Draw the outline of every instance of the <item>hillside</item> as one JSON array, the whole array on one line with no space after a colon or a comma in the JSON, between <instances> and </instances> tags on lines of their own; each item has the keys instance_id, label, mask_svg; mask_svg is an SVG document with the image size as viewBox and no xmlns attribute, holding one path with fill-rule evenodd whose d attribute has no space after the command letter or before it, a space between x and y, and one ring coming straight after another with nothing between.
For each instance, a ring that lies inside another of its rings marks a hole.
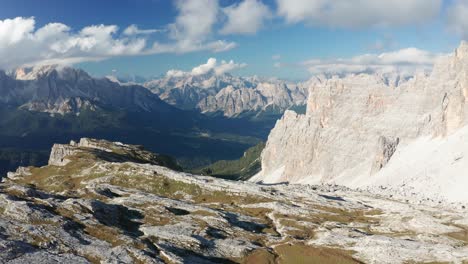
<instances>
[{"instance_id":1,"label":"hillside","mask_svg":"<svg viewBox=\"0 0 468 264\"><path fill-rule=\"evenodd\" d=\"M248 149L240 159L236 160L224 160L218 161L208 166L193 171L193 173L204 175L214 176L215 177L233 180L247 180L256 174L261 171L261 161L260 159L261 153L265 146L263 142L255 146Z\"/></svg>"},{"instance_id":2,"label":"hillside","mask_svg":"<svg viewBox=\"0 0 468 264\"><path fill-rule=\"evenodd\" d=\"M430 206L411 199L405 202L335 186L261 185L245 182L237 182L177 172L161 166L173 164L156 154L152 154L137 146L92 139L82 139L67 145L54 145L48 166L20 168L0 184L0 257L3 263L110 263L296 263L301 260L310 263L359 263L460 262L468 260L467 235L467 211L443 205Z\"/></svg>"}]
</instances>

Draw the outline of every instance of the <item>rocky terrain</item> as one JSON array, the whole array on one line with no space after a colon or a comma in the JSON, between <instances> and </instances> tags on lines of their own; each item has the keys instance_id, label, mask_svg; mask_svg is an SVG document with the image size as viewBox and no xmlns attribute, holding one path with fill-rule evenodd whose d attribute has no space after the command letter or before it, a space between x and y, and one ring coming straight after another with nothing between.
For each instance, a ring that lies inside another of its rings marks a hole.
<instances>
[{"instance_id":1,"label":"rocky terrain","mask_svg":"<svg viewBox=\"0 0 468 264\"><path fill-rule=\"evenodd\" d=\"M377 192L382 192L381 186L397 194L427 197L434 201L447 200L453 202L468 202L466 191L468 164L466 157L468 149L466 138L468 134L468 44L464 41L455 52L437 62L429 75L421 74L403 82L391 82L377 75L360 74L321 80L310 88L306 114L301 116L288 110L271 133L262 156L262 172L253 180L268 183L288 182L299 183L334 183L351 187L369 188Z\"/></svg>"},{"instance_id":2,"label":"rocky terrain","mask_svg":"<svg viewBox=\"0 0 468 264\"><path fill-rule=\"evenodd\" d=\"M275 79L264 80L257 77L250 77L246 78L233 76L228 74L220 75L207 74L198 76L189 76L177 77L171 76L147 82L144 85L170 104L185 110L196 110L206 114L221 114L227 117L236 117L245 115L280 114L291 107L305 104L307 96L307 83L296 84Z\"/></svg>"},{"instance_id":3,"label":"rocky terrain","mask_svg":"<svg viewBox=\"0 0 468 264\"><path fill-rule=\"evenodd\" d=\"M256 263L398 263L418 263L439 262L462 263L468 261L468 213L467 209L436 205L419 204L414 200L399 200L331 185L314 186L298 185L260 185L248 182L235 182L178 172L162 166L173 166L165 158L145 151L142 147L89 139L84 139L67 145L54 145L48 166L20 168L0 184L0 263Z\"/></svg>"}]
</instances>

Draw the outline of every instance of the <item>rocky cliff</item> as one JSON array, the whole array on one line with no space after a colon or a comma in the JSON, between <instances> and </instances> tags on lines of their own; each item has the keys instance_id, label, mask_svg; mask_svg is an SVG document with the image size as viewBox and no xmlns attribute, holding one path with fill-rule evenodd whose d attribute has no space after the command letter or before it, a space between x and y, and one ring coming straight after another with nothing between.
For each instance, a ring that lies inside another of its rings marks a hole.
<instances>
[{"instance_id":1,"label":"rocky cliff","mask_svg":"<svg viewBox=\"0 0 468 264\"><path fill-rule=\"evenodd\" d=\"M174 170L182 170L173 159L168 156L153 153L145 150L142 146L134 145L129 145L118 142L111 142L104 140L98 140L87 138L82 138L79 142L71 141L70 144L54 144L52 148L48 164L54 166L64 166L72 161L69 157L76 157L78 153L88 152L92 152L98 156L101 159L109 161L127 161L164 166Z\"/></svg>"},{"instance_id":2,"label":"rocky cliff","mask_svg":"<svg viewBox=\"0 0 468 264\"><path fill-rule=\"evenodd\" d=\"M440 262L461 263L468 260L467 233L468 227L468 212L459 205L439 204L435 201L422 201L407 197L407 203L388 196L378 196L337 186L259 185L247 182L228 181L178 172L158 165L166 165L155 159L159 155L149 153L136 146L91 139L84 139L67 145L55 145L51 158L52 164L39 168L21 168L0 183L0 262L5 264L22 263L244 263L414 263ZM64 159L69 161L55 163Z\"/></svg>"},{"instance_id":3,"label":"rocky cliff","mask_svg":"<svg viewBox=\"0 0 468 264\"><path fill-rule=\"evenodd\" d=\"M380 76L363 74L340 78L336 77L321 80L310 87L306 115L298 115L292 112L286 112L270 134L266 147L262 155L262 172L253 180L269 182L318 183L336 183L357 187L385 182L393 187L411 185L412 191L417 192L422 191L422 185L431 185L441 178L447 179L442 187L439 183L430 193L435 194L442 188L447 195L459 184L468 182L466 175L467 161L460 159L453 164L441 163L425 172L423 166L430 167L432 160L422 160L416 166L413 160L419 160L423 153L435 145L450 141L455 137L460 139L459 146L463 146L463 136L455 134L468 124L468 44L464 41L455 53L442 59L436 63L431 74L420 74L407 81L400 83L390 83ZM392 182L391 178L395 176L388 172L389 166L393 172L397 166L406 169L398 171L406 177ZM399 163L391 162L411 149L414 153L405 156L410 159ZM452 156L456 151L461 157L468 149L447 149L446 156ZM417 152L413 144L422 138L427 139L426 149L421 146ZM463 193L459 193L456 199L468 199ZM458 166L457 169L443 170L452 166ZM410 183L407 179L413 179Z\"/></svg>"}]
</instances>

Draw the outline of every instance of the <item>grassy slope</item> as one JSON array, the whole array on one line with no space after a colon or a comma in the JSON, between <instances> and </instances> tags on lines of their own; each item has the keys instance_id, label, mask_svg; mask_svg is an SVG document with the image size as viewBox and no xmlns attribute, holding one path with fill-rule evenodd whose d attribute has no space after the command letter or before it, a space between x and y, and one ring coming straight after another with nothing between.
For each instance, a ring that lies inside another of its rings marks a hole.
<instances>
[{"instance_id":1,"label":"grassy slope","mask_svg":"<svg viewBox=\"0 0 468 264\"><path fill-rule=\"evenodd\" d=\"M261 164L260 157L261 153L265 146L263 142L253 147L248 149L240 159L236 160L224 160L216 162L210 165L194 171L194 173L228 179L235 180L247 180L261 170Z\"/></svg>"}]
</instances>

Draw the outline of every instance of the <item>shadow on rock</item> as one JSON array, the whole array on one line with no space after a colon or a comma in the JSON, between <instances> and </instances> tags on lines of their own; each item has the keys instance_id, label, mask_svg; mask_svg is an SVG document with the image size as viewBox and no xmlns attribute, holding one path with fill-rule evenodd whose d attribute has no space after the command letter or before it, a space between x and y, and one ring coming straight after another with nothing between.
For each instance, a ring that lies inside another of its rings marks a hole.
<instances>
[{"instance_id":1,"label":"shadow on rock","mask_svg":"<svg viewBox=\"0 0 468 264\"><path fill-rule=\"evenodd\" d=\"M227 212L226 214L225 212L225 218L231 225L236 226L245 230L249 232L258 233L262 233L264 228L265 228L269 227L266 225L248 221L240 220L238 215L231 213Z\"/></svg>"},{"instance_id":2,"label":"shadow on rock","mask_svg":"<svg viewBox=\"0 0 468 264\"><path fill-rule=\"evenodd\" d=\"M141 212L134 210L128 208L122 205L111 204L107 204L100 201L93 201L91 204L94 217L102 224L111 227L115 227L120 229L127 235L139 237L144 234L138 230L142 223L134 220L139 220L144 218L144 216Z\"/></svg>"}]
</instances>

